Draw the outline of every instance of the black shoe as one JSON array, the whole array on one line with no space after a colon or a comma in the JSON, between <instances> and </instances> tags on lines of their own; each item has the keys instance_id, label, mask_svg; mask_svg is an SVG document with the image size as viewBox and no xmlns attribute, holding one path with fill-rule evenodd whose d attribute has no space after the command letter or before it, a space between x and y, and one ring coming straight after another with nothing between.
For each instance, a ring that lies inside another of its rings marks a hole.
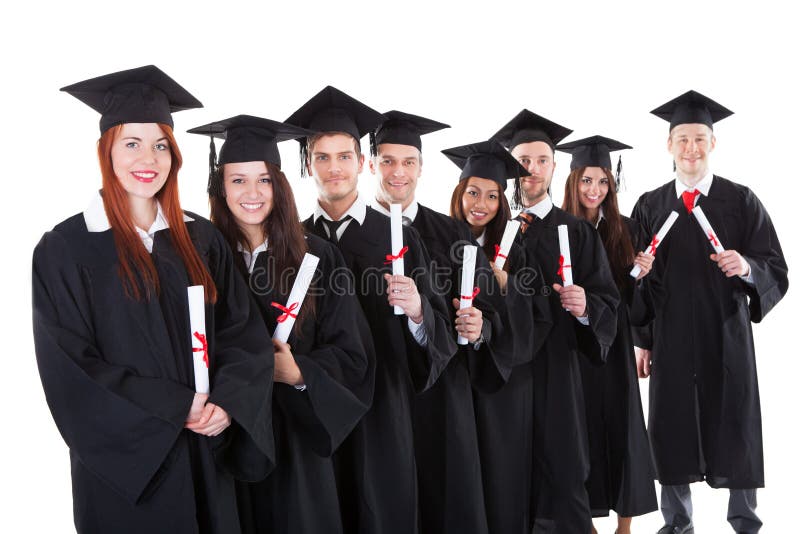
<instances>
[{"instance_id":1,"label":"black shoe","mask_svg":"<svg viewBox=\"0 0 800 534\"><path fill-rule=\"evenodd\" d=\"M660 529L656 534L693 534L694 530L692 525L680 526L670 525L666 525Z\"/></svg>"}]
</instances>

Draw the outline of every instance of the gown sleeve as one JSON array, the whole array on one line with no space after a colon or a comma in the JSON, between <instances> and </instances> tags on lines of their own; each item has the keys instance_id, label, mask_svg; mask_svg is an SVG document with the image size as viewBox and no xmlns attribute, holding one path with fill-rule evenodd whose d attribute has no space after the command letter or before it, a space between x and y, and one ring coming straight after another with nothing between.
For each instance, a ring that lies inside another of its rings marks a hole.
<instances>
[{"instance_id":1,"label":"gown sleeve","mask_svg":"<svg viewBox=\"0 0 800 534\"><path fill-rule=\"evenodd\" d=\"M32 287L33 293L33 328L37 362L47 401L57 426L70 450L86 468L133 504L140 498L178 438L192 403L195 391L171 379L139 375L127 367L110 363L99 350L95 340L90 295L91 283L88 272L74 261L64 238L56 232L48 232L36 247L33 257Z\"/></svg>"}]
</instances>

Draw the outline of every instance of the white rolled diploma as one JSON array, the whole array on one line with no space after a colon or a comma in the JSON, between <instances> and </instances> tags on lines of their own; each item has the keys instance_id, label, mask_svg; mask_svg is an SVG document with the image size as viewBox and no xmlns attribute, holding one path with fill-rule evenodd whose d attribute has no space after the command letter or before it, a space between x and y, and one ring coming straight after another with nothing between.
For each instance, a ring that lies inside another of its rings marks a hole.
<instances>
[{"instance_id":1,"label":"white rolled diploma","mask_svg":"<svg viewBox=\"0 0 800 534\"><path fill-rule=\"evenodd\" d=\"M561 273L563 284L561 284L565 287L573 285L572 272L568 231L567 225L558 225L558 234L560 251L559 266Z\"/></svg>"},{"instance_id":2,"label":"white rolled diploma","mask_svg":"<svg viewBox=\"0 0 800 534\"><path fill-rule=\"evenodd\" d=\"M725 249L721 244L717 236L700 206L695 206L692 211L698 223L701 227L705 235L717 254L722 253Z\"/></svg>"},{"instance_id":3,"label":"white rolled diploma","mask_svg":"<svg viewBox=\"0 0 800 534\"><path fill-rule=\"evenodd\" d=\"M285 318L278 322L272 337L274 339L286 343L288 339L314 276L320 259L314 255L306 253L300 266L291 289L288 299L284 307L291 311L282 310Z\"/></svg>"},{"instance_id":4,"label":"white rolled diploma","mask_svg":"<svg viewBox=\"0 0 800 534\"><path fill-rule=\"evenodd\" d=\"M191 337L195 387L196 392L206 394L210 393L209 378L209 361L205 322L205 309L204 286L200 285L187 287Z\"/></svg>"},{"instance_id":5,"label":"white rolled diploma","mask_svg":"<svg viewBox=\"0 0 800 534\"><path fill-rule=\"evenodd\" d=\"M391 232L391 254L395 257L399 255L403 246L403 238L402 209L402 205L398 203L394 203L390 205ZM399 258L392 260L392 269L393 275L404 276L404 262L403 258ZM394 315L402 315L405 313L402 307L394 305Z\"/></svg>"},{"instance_id":6,"label":"white rolled diploma","mask_svg":"<svg viewBox=\"0 0 800 534\"><path fill-rule=\"evenodd\" d=\"M462 274L461 278L460 309L467 308L473 306L474 281L475 275L475 269L477 253L477 247L472 245L465 245L463 251ZM469 340L459 335L456 342L460 345L466 345Z\"/></svg>"},{"instance_id":7,"label":"white rolled diploma","mask_svg":"<svg viewBox=\"0 0 800 534\"><path fill-rule=\"evenodd\" d=\"M656 250L667 234L678 217L678 213L673 210L659 229L648 247L644 252L645 252L655 257ZM633 268L630 272L630 276L634 278L638 277L641 271L641 267L635 264Z\"/></svg>"},{"instance_id":8,"label":"white rolled diploma","mask_svg":"<svg viewBox=\"0 0 800 534\"><path fill-rule=\"evenodd\" d=\"M511 220L507 222L501 241L499 249L495 257L494 262L497 268L501 269L503 268L509 252L520 226L520 221L516 220Z\"/></svg>"}]
</instances>

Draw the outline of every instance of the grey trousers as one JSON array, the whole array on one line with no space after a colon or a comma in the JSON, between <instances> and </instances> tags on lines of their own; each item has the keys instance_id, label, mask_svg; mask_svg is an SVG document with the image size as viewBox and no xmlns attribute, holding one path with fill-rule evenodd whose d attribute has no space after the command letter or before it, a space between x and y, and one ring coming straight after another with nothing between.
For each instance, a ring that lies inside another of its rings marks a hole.
<instances>
[{"instance_id":1,"label":"grey trousers","mask_svg":"<svg viewBox=\"0 0 800 534\"><path fill-rule=\"evenodd\" d=\"M737 534L756 534L763 524L754 511L757 505L756 494L756 489L731 489L728 506L727 519ZM661 511L667 525L684 526L691 524L692 512L691 491L689 485L669 485L661 487Z\"/></svg>"}]
</instances>

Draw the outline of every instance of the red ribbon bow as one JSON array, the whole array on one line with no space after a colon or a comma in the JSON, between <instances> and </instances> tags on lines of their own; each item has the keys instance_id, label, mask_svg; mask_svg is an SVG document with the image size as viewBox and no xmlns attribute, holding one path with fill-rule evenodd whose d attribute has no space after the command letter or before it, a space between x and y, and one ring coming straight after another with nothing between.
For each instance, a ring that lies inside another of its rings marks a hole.
<instances>
[{"instance_id":1,"label":"red ribbon bow","mask_svg":"<svg viewBox=\"0 0 800 534\"><path fill-rule=\"evenodd\" d=\"M408 246L404 246L395 257L394 255L388 254L385 256L386 258L385 264L390 264L394 262L395 260L402 259L405 254L409 249L409 247Z\"/></svg>"},{"instance_id":2,"label":"red ribbon bow","mask_svg":"<svg viewBox=\"0 0 800 534\"><path fill-rule=\"evenodd\" d=\"M660 241L658 240L656 235L654 235L649 246L649 254L655 256L656 252L657 245L658 245Z\"/></svg>"},{"instance_id":3,"label":"red ribbon bow","mask_svg":"<svg viewBox=\"0 0 800 534\"><path fill-rule=\"evenodd\" d=\"M470 295L461 295L461 299L464 300L471 300L475 298L480 292L480 288L479 287L475 287L472 294Z\"/></svg>"},{"instance_id":4,"label":"red ribbon bow","mask_svg":"<svg viewBox=\"0 0 800 534\"><path fill-rule=\"evenodd\" d=\"M712 231L709 231L708 234L709 240L712 244L714 247L719 246L719 243L716 237Z\"/></svg>"},{"instance_id":5,"label":"red ribbon bow","mask_svg":"<svg viewBox=\"0 0 800 534\"><path fill-rule=\"evenodd\" d=\"M562 278L562 282L565 281L564 275L563 270L564 272L564 268L571 268L571 265L564 265L564 256L560 254L559 259L559 268L557 272L557 276L558 275Z\"/></svg>"},{"instance_id":6,"label":"red ribbon bow","mask_svg":"<svg viewBox=\"0 0 800 534\"><path fill-rule=\"evenodd\" d=\"M205 335L198 332L194 332L193 335L200 341L202 345L200 348L194 347L192 349L193 352L203 352L203 360L207 368L209 368L208 350L208 346L207 339Z\"/></svg>"},{"instance_id":7,"label":"red ribbon bow","mask_svg":"<svg viewBox=\"0 0 800 534\"><path fill-rule=\"evenodd\" d=\"M284 313L277 318L277 322L280 323L284 322L290 317L297 319L297 314L291 313L299 306L299 302L295 302L291 304L288 308L274 301L270 304Z\"/></svg>"},{"instance_id":8,"label":"red ribbon bow","mask_svg":"<svg viewBox=\"0 0 800 534\"><path fill-rule=\"evenodd\" d=\"M494 246L495 251L495 255L493 261L494 262L496 262L498 258L502 258L507 259L509 258L504 254L499 253L501 249L500 245L496 244Z\"/></svg>"}]
</instances>

